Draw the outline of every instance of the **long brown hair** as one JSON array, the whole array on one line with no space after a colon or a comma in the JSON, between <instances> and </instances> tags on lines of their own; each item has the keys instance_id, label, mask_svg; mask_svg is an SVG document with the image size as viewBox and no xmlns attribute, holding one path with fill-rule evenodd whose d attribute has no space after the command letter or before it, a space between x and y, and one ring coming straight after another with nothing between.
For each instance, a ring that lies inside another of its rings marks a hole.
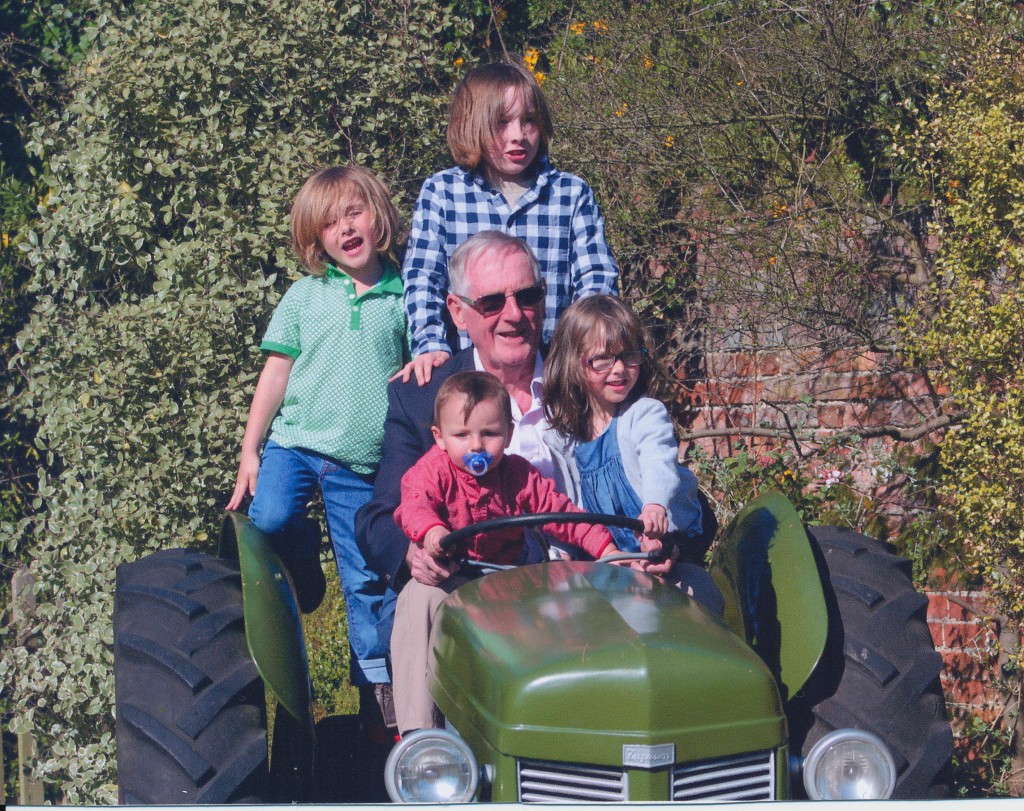
<instances>
[{"instance_id":1,"label":"long brown hair","mask_svg":"<svg viewBox=\"0 0 1024 811\"><path fill-rule=\"evenodd\" d=\"M481 65L469 71L458 84L450 104L447 137L449 149L455 162L467 171L482 170L488 147L493 141L505 109L505 95L508 88L514 88L522 100L524 107L535 114L540 137L538 156L547 155L552 135L552 123L544 95L531 73L520 65L502 62Z\"/></svg>"},{"instance_id":2,"label":"long brown hair","mask_svg":"<svg viewBox=\"0 0 1024 811\"><path fill-rule=\"evenodd\" d=\"M646 332L633 310L617 298L609 295L596 295L575 301L559 318L544 366L544 409L549 424L561 433L580 441L591 441L592 405L586 383L586 369L581 360L594 337L599 336L604 340L604 351L624 352L645 348L647 341ZM626 400L626 405L649 393L652 377L651 363L646 359L640 367L637 381Z\"/></svg>"}]
</instances>

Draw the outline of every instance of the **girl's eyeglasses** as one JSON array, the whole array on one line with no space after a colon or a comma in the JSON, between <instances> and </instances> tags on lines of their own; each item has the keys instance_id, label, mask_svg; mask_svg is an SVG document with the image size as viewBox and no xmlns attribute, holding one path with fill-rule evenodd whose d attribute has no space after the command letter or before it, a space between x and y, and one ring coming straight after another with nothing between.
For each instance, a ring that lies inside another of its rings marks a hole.
<instances>
[{"instance_id":1,"label":"girl's eyeglasses","mask_svg":"<svg viewBox=\"0 0 1024 811\"><path fill-rule=\"evenodd\" d=\"M596 372L606 372L611 370L619 359L627 367L638 367L643 364L647 351L645 347L637 350L632 350L616 354L604 353L581 359L582 364L588 366Z\"/></svg>"},{"instance_id":2,"label":"girl's eyeglasses","mask_svg":"<svg viewBox=\"0 0 1024 811\"><path fill-rule=\"evenodd\" d=\"M493 316L501 313L504 309L507 298L514 297L518 306L523 309L532 309L539 305L545 296L545 286L542 282L510 293L496 293L485 295L475 299L456 294L457 298L484 316Z\"/></svg>"}]
</instances>

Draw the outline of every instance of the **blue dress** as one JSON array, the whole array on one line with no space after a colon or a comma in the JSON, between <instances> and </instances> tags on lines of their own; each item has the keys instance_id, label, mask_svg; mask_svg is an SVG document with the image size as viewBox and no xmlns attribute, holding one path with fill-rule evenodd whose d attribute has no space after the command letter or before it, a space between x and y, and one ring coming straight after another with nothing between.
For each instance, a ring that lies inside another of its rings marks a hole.
<instances>
[{"instance_id":1,"label":"blue dress","mask_svg":"<svg viewBox=\"0 0 1024 811\"><path fill-rule=\"evenodd\" d=\"M644 506L626 476L617 439L617 429L618 417L616 416L601 435L592 441L577 444L575 451L580 480L582 501L586 510L593 513L604 513L637 518ZM616 544L621 551L632 552L639 551L639 542L633 531L619 527L609 527Z\"/></svg>"}]
</instances>

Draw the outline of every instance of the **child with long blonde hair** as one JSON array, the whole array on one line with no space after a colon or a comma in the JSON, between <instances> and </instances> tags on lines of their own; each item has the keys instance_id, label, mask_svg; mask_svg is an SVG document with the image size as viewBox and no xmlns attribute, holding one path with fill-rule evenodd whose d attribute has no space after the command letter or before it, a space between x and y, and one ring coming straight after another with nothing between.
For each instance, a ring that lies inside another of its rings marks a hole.
<instances>
[{"instance_id":1,"label":"child with long blonde hair","mask_svg":"<svg viewBox=\"0 0 1024 811\"><path fill-rule=\"evenodd\" d=\"M349 639L353 650L352 681L360 687L389 682L385 647L376 634L383 595L354 538L354 512L370 498L381 455L387 402L387 381L408 359L402 285L392 248L400 227L400 218L383 183L369 171L356 167L329 167L312 174L298 193L291 211L292 247L310 274L291 285L277 306L260 346L267 359L257 384L244 433L235 488L226 509L238 510L247 496L254 497L248 511L253 524L268 535L290 572L308 570L310 554L319 568L319 536L310 540L306 522L307 505L316 491L322 493L328 527L347 608Z\"/></svg>"}]
</instances>

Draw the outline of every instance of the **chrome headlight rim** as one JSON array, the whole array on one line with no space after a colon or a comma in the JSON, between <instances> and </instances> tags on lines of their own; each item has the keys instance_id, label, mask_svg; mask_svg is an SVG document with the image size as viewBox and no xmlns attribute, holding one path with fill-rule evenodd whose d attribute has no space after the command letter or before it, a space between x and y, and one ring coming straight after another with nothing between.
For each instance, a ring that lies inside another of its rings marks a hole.
<instances>
[{"instance_id":1,"label":"chrome headlight rim","mask_svg":"<svg viewBox=\"0 0 1024 811\"><path fill-rule=\"evenodd\" d=\"M804 760L802 766L803 782L808 798L812 800L840 800L845 798L822 796L818 789L818 770L822 767L825 756L838 745L850 743L854 743L869 747L878 755L888 774L885 778L885 784L879 797L872 799L889 799L895 789L896 777L896 764L890 749L880 737L868 731L851 728L844 728L828 733L816 742Z\"/></svg>"},{"instance_id":2,"label":"chrome headlight rim","mask_svg":"<svg viewBox=\"0 0 1024 811\"><path fill-rule=\"evenodd\" d=\"M456 733L447 729L420 729L403 736L390 753L385 766L385 785L390 798L394 803L462 803L472 801L475 797L479 781L479 771L475 756L467 743ZM404 760L431 746L442 746L460 756L464 762L469 776L469 782L461 796L434 800L412 797L404 790L398 776L400 766Z\"/></svg>"}]
</instances>

